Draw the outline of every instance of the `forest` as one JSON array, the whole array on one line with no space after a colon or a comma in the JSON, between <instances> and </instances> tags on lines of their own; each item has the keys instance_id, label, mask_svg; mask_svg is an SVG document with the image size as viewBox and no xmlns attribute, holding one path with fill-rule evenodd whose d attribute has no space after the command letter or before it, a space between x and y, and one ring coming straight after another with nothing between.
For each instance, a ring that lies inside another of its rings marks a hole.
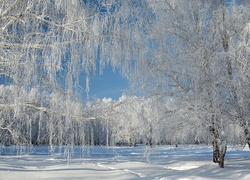
<instances>
[{"instance_id":1,"label":"forest","mask_svg":"<svg viewBox=\"0 0 250 180\"><path fill-rule=\"evenodd\" d=\"M177 146L181 144L213 144L213 161L224 168L224 158L228 144L242 147L246 146L250 147L250 7L248 0L189 0L72 0L66 2L62 0L0 0L0 146L33 146L37 145L62 146L66 147L93 145L120 146L124 145L135 146L142 144L152 146L162 144L169 144ZM123 76L129 80L130 88L118 101L108 98L83 101L83 96L88 96L89 91L90 75L96 73L101 73L108 66L119 70ZM85 86L79 86L84 80Z\"/></svg>"}]
</instances>

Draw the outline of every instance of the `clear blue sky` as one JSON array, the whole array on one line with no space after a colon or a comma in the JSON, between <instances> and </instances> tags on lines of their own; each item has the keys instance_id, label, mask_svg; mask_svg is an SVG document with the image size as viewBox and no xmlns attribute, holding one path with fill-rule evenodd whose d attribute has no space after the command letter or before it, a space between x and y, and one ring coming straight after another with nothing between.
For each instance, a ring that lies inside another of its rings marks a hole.
<instances>
[{"instance_id":1,"label":"clear blue sky","mask_svg":"<svg viewBox=\"0 0 250 180\"><path fill-rule=\"evenodd\" d=\"M105 97L109 97L115 100L118 100L120 96L122 96L124 90L128 89L128 80L123 77L122 76L119 72L119 70L117 70L113 71L112 67L107 67L109 68L104 69L102 74L100 75L98 71L94 74L91 74L90 79L90 85L89 100L93 100L93 98L97 98L101 99ZM87 97L86 93L83 98L86 100L86 95ZM84 83L83 87L85 87L85 80Z\"/></svg>"}]
</instances>

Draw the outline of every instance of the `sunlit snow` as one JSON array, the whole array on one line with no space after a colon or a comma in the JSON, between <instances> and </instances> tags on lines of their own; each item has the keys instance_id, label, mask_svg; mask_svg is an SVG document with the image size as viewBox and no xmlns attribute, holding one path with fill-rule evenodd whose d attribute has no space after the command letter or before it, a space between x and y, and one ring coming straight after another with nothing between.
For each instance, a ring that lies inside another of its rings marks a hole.
<instances>
[{"instance_id":1,"label":"sunlit snow","mask_svg":"<svg viewBox=\"0 0 250 180\"><path fill-rule=\"evenodd\" d=\"M0 162L0 180L6 179L10 180L19 179L65 179L124 179L169 180L176 179L180 180L209 179L240 179L245 180L250 179L250 156L248 148L239 151L229 147L226 157L225 168L220 168L212 162L212 151L210 146L200 145L187 145L176 147L171 146L160 146L152 148L143 146L133 147L86 147L83 149L79 147L74 147L74 151L70 156L66 153L67 149L61 148L55 148L54 154L49 154L49 147L43 146L33 147L30 151L20 155L13 154L15 148L11 147L3 147L1 151Z\"/></svg>"}]
</instances>

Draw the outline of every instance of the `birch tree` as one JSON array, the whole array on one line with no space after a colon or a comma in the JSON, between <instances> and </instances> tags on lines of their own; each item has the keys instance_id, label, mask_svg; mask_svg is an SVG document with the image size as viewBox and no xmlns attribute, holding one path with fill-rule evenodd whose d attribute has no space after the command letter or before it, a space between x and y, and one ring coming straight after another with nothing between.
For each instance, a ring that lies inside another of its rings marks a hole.
<instances>
[{"instance_id":1,"label":"birch tree","mask_svg":"<svg viewBox=\"0 0 250 180\"><path fill-rule=\"evenodd\" d=\"M141 89L144 93L157 95L168 96L177 98L182 97L182 102L187 108L190 116L199 122L211 132L212 142L214 150L213 162L219 163L220 167L224 167L224 158L226 151L226 139L229 135L225 133L229 124L237 124L242 127L243 137L246 144L249 140L249 92L249 80L248 76L249 70L249 58L243 58L249 55L245 38L247 34L246 28L249 22L249 7L232 2L216 1L204 1L200 0L194 1L156 1L151 3L152 9L154 9L156 25L151 30L151 45L152 49L149 50L147 58L138 60L141 66L140 71L136 70L134 76L135 84L140 84L140 86L135 86L135 89ZM238 50L242 48L243 52Z\"/></svg>"}]
</instances>

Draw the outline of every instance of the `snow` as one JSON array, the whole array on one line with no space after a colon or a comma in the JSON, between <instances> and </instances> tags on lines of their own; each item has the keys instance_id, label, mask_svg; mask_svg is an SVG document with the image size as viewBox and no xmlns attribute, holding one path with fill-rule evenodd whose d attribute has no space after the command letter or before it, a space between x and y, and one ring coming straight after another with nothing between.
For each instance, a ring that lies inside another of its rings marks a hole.
<instances>
[{"instance_id":1,"label":"snow","mask_svg":"<svg viewBox=\"0 0 250 180\"><path fill-rule=\"evenodd\" d=\"M151 148L143 146L133 147L86 147L83 149L79 147L75 147L69 150L65 148L55 148L53 154L51 154L48 146L36 146L29 150L26 149L26 153L16 154L13 147L2 147L0 154L0 180L8 179L9 180L21 179L25 180L34 179L51 179L55 180L80 179L123 179L170 180L174 179L183 180L236 179L240 179L244 180L250 179L250 154L248 149L238 150L229 147L226 155L225 168L221 168L216 164L212 162L212 147L204 145L184 145L177 148L172 146L158 146Z\"/></svg>"}]
</instances>

